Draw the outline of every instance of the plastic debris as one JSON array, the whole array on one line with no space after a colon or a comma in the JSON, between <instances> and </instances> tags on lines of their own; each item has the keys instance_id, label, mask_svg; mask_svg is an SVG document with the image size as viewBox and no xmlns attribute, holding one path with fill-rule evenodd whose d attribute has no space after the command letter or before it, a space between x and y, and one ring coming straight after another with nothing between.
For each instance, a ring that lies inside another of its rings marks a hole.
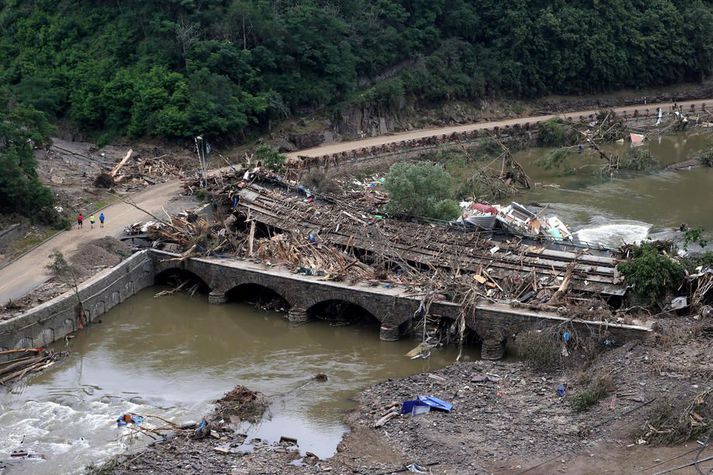
<instances>
[{"instance_id":1,"label":"plastic debris","mask_svg":"<svg viewBox=\"0 0 713 475\"><path fill-rule=\"evenodd\" d=\"M404 401L402 405L401 414L410 414L426 412L434 410L450 413L452 409L453 405L434 396L418 396L415 400ZM421 409L414 409L418 406L423 406L428 407L428 411L425 411Z\"/></svg>"},{"instance_id":2,"label":"plastic debris","mask_svg":"<svg viewBox=\"0 0 713 475\"><path fill-rule=\"evenodd\" d=\"M688 302L687 297L683 296L682 297L678 297L674 298L671 302L671 309L673 310L677 310L682 309L688 307Z\"/></svg>"},{"instance_id":3,"label":"plastic debris","mask_svg":"<svg viewBox=\"0 0 713 475\"><path fill-rule=\"evenodd\" d=\"M136 414L130 413L126 413L117 418L116 422L118 427L126 426L132 424L138 426L144 421L144 417Z\"/></svg>"},{"instance_id":4,"label":"plastic debris","mask_svg":"<svg viewBox=\"0 0 713 475\"><path fill-rule=\"evenodd\" d=\"M206 436L210 434L210 426L204 417L202 418L194 432L194 438L198 439L202 439L206 437Z\"/></svg>"},{"instance_id":5,"label":"plastic debris","mask_svg":"<svg viewBox=\"0 0 713 475\"><path fill-rule=\"evenodd\" d=\"M564 397L564 396L566 392L566 388L564 384L562 383L560 383L557 388L556 391L557 395L560 397Z\"/></svg>"},{"instance_id":6,"label":"plastic debris","mask_svg":"<svg viewBox=\"0 0 713 475\"><path fill-rule=\"evenodd\" d=\"M406 468L409 472L413 473L422 474L427 474L431 473L427 468L421 465L414 463L407 465Z\"/></svg>"}]
</instances>

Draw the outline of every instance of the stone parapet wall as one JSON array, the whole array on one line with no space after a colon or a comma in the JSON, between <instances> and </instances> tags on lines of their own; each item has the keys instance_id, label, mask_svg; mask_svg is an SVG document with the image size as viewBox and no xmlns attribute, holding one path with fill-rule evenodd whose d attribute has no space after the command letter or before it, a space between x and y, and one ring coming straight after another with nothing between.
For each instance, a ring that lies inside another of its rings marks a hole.
<instances>
[{"instance_id":1,"label":"stone parapet wall","mask_svg":"<svg viewBox=\"0 0 713 475\"><path fill-rule=\"evenodd\" d=\"M62 338L78 329L80 322L76 292L71 290L24 313L11 319L0 322L0 349L29 348L44 346ZM150 251L143 251L133 255L118 265L102 272L79 286L79 295L84 304L86 320L90 322L141 290L154 284L153 261L150 256Z\"/></svg>"}]
</instances>

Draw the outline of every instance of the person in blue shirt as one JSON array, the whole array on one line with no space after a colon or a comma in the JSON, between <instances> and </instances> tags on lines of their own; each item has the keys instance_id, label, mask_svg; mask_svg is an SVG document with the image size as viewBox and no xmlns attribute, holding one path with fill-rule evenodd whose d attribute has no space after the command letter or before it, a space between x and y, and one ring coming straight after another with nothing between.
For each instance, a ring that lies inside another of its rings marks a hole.
<instances>
[{"instance_id":1,"label":"person in blue shirt","mask_svg":"<svg viewBox=\"0 0 713 475\"><path fill-rule=\"evenodd\" d=\"M101 212L99 217L100 223L100 227L102 228L104 227L105 217L104 213L102 212Z\"/></svg>"}]
</instances>

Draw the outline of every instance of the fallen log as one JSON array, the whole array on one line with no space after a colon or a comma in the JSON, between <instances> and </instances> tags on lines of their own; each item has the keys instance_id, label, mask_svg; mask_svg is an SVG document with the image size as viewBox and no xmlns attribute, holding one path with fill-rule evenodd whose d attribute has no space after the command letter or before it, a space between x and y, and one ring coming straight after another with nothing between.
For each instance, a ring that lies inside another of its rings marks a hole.
<instances>
[{"instance_id":1,"label":"fallen log","mask_svg":"<svg viewBox=\"0 0 713 475\"><path fill-rule=\"evenodd\" d=\"M110 174L111 177L114 178L118 172L124 165L129 159L133 153L133 149L129 149L127 153L123 159L113 168Z\"/></svg>"}]
</instances>

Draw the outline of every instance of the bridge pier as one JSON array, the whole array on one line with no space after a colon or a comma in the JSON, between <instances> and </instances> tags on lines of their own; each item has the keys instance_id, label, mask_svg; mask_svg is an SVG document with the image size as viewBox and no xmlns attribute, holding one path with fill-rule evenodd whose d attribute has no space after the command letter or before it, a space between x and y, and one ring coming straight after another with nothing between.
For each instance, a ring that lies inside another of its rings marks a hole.
<instances>
[{"instance_id":1,"label":"bridge pier","mask_svg":"<svg viewBox=\"0 0 713 475\"><path fill-rule=\"evenodd\" d=\"M399 340L400 336L400 330L399 325L386 324L382 324L380 328L380 340L385 341L395 341Z\"/></svg>"},{"instance_id":2,"label":"bridge pier","mask_svg":"<svg viewBox=\"0 0 713 475\"><path fill-rule=\"evenodd\" d=\"M481 358L485 360L499 360L503 358L505 353L505 349L504 340L496 337L491 337L483 340L481 350Z\"/></svg>"},{"instance_id":3,"label":"bridge pier","mask_svg":"<svg viewBox=\"0 0 713 475\"><path fill-rule=\"evenodd\" d=\"M209 294L208 299L208 303L211 304L223 304L227 302L227 297L225 292L221 291L211 291Z\"/></svg>"},{"instance_id":4,"label":"bridge pier","mask_svg":"<svg viewBox=\"0 0 713 475\"><path fill-rule=\"evenodd\" d=\"M292 323L304 323L309 321L309 317L307 313L306 309L298 307L292 307L288 312L288 320Z\"/></svg>"}]
</instances>

